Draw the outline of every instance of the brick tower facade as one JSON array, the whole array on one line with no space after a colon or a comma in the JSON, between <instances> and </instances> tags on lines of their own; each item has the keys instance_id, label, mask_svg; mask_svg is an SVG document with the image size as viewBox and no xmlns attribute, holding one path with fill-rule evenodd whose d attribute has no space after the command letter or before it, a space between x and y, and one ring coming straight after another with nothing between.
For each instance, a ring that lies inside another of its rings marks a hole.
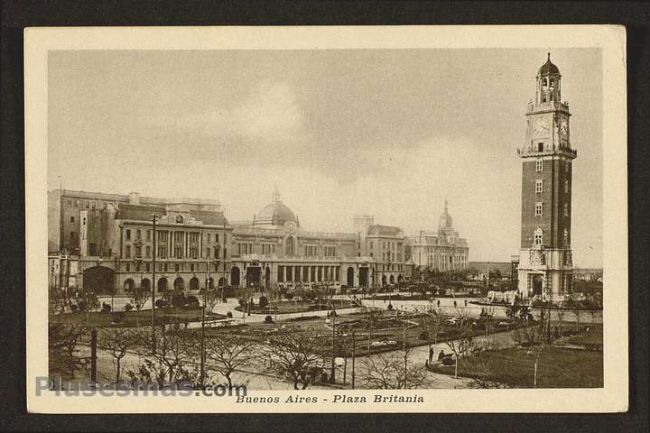
<instances>
[{"instance_id":1,"label":"brick tower facade","mask_svg":"<svg viewBox=\"0 0 650 433\"><path fill-rule=\"evenodd\" d=\"M573 270L571 247L572 160L577 156L576 150L571 147L569 128L569 104L561 101L561 75L557 66L552 63L549 54L547 62L537 72L535 100L528 103L526 142L517 152L522 159L522 203L521 226L521 250L518 270L519 292L524 300L536 296L542 299L560 300L572 290Z\"/></svg>"}]
</instances>

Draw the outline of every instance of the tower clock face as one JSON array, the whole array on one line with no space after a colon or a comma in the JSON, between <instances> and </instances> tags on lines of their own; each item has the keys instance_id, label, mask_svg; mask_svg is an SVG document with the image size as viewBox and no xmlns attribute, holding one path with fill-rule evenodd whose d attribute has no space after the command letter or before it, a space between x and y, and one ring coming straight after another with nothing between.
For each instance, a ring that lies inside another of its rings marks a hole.
<instances>
[{"instance_id":1,"label":"tower clock face","mask_svg":"<svg viewBox=\"0 0 650 433\"><path fill-rule=\"evenodd\" d=\"M545 117L540 117L535 120L533 124L533 132L535 137L538 137L547 136L550 128L549 127L548 121Z\"/></svg>"}]
</instances>

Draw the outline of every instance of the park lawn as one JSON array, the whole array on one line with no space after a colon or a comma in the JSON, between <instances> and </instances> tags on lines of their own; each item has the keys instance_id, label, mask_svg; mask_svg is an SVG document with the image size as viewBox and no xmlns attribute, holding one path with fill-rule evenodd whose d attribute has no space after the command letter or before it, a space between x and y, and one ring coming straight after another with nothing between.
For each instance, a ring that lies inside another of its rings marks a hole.
<instances>
[{"instance_id":1,"label":"park lawn","mask_svg":"<svg viewBox=\"0 0 650 433\"><path fill-rule=\"evenodd\" d=\"M603 388L603 352L565 349L556 347L548 347L541 353L538 364L537 381L537 388ZM493 351L485 351L475 355L489 372L486 379L514 387L533 387L535 355L522 348L510 348ZM437 364L431 368L436 372L454 375L454 365L444 366ZM458 375L465 377L476 377L474 372L466 367L461 360L458 367Z\"/></svg>"},{"instance_id":2,"label":"park lawn","mask_svg":"<svg viewBox=\"0 0 650 433\"><path fill-rule=\"evenodd\" d=\"M591 325L588 325L589 330L580 333L574 336L569 337L566 341L566 343L570 344L592 346L602 346L603 342L603 335L602 324L595 324Z\"/></svg>"},{"instance_id":3,"label":"park lawn","mask_svg":"<svg viewBox=\"0 0 650 433\"><path fill-rule=\"evenodd\" d=\"M125 327L150 326L151 322L151 310L143 310L141 311L135 311L111 313L96 312L84 313L69 313L57 315L50 315L49 319L51 323L75 324L75 325L103 327ZM155 313L156 324L169 323L178 323L200 321L203 313L200 309L157 309ZM219 314L212 313L206 314L206 318L213 319L220 319L226 317ZM111 323L117 315L121 316L121 321L117 324L111 326Z\"/></svg>"}]
</instances>

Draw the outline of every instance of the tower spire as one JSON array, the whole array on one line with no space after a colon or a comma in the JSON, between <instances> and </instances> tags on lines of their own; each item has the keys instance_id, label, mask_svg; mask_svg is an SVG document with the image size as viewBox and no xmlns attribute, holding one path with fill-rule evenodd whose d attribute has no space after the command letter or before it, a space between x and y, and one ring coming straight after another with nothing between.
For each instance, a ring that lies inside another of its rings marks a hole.
<instances>
[{"instance_id":1,"label":"tower spire","mask_svg":"<svg viewBox=\"0 0 650 433\"><path fill-rule=\"evenodd\" d=\"M272 198L274 203L276 203L280 201L280 194L278 188L278 186L276 185L273 193L273 197Z\"/></svg>"}]
</instances>

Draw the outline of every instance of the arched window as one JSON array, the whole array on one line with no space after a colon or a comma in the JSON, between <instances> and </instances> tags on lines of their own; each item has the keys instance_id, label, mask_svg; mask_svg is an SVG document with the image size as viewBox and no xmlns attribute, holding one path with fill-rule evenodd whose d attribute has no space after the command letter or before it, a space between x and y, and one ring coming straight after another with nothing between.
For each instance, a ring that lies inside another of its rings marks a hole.
<instances>
[{"instance_id":1,"label":"arched window","mask_svg":"<svg viewBox=\"0 0 650 433\"><path fill-rule=\"evenodd\" d=\"M537 228L534 233L534 245L539 246L541 246L543 243L543 231L541 228Z\"/></svg>"},{"instance_id":2,"label":"arched window","mask_svg":"<svg viewBox=\"0 0 650 433\"><path fill-rule=\"evenodd\" d=\"M286 241L285 248L285 255L288 256L294 256L295 254L295 243L293 238L292 237L288 237Z\"/></svg>"},{"instance_id":3,"label":"arched window","mask_svg":"<svg viewBox=\"0 0 650 433\"><path fill-rule=\"evenodd\" d=\"M563 235L564 241L564 245L568 247L569 245L570 247L569 231L565 227Z\"/></svg>"}]
</instances>

